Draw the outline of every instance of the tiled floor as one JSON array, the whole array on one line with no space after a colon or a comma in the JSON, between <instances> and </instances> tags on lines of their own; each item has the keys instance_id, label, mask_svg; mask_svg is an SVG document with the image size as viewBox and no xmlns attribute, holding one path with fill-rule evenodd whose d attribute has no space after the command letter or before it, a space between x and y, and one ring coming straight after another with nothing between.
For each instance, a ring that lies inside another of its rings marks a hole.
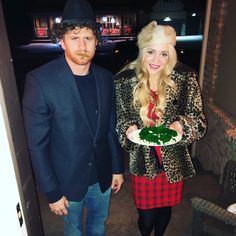
<instances>
[{"instance_id":1,"label":"tiled floor","mask_svg":"<svg viewBox=\"0 0 236 236\"><path fill-rule=\"evenodd\" d=\"M209 172L203 171L199 165L196 166L198 174L194 177L185 181L184 193L183 200L181 204L173 208L171 221L166 232L165 236L190 236L191 234L192 212L190 202L191 197L198 196L212 200L218 192L219 185L218 184L218 177L213 175ZM130 178L129 174L125 174L125 182L121 191L115 195L113 193L111 200L110 215L107 224L107 236L138 236L139 234L137 224L137 213L132 200ZM45 236L63 236L63 225L62 218L54 215L49 211L47 203L44 197L39 192L39 196L43 223L44 226Z\"/></svg>"}]
</instances>

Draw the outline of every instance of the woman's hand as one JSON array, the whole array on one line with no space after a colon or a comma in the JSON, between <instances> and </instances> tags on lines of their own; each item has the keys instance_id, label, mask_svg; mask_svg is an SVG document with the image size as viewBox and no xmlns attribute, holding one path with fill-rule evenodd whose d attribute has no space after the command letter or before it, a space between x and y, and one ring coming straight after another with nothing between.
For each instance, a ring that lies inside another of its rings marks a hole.
<instances>
[{"instance_id":1,"label":"woman's hand","mask_svg":"<svg viewBox=\"0 0 236 236\"><path fill-rule=\"evenodd\" d=\"M173 122L171 125L170 123L169 129L175 130L176 131L182 136L184 132L183 133L183 128L179 121L177 121Z\"/></svg>"},{"instance_id":2,"label":"woman's hand","mask_svg":"<svg viewBox=\"0 0 236 236\"><path fill-rule=\"evenodd\" d=\"M126 131L126 136L128 137L129 134L138 129L137 125L133 125L129 127Z\"/></svg>"}]
</instances>

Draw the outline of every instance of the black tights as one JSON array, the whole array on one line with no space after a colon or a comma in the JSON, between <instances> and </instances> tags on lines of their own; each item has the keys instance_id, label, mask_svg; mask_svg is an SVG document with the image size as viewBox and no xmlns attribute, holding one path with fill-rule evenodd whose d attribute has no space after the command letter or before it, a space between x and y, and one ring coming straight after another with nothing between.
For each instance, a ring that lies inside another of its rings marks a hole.
<instances>
[{"instance_id":1,"label":"black tights","mask_svg":"<svg viewBox=\"0 0 236 236\"><path fill-rule=\"evenodd\" d=\"M172 207L163 207L161 208L148 209L142 210L143 209L138 209L139 216L138 223L139 229L141 233L142 236L150 236L153 229L154 227L154 234L156 236L163 236L171 217L171 213Z\"/></svg>"}]
</instances>

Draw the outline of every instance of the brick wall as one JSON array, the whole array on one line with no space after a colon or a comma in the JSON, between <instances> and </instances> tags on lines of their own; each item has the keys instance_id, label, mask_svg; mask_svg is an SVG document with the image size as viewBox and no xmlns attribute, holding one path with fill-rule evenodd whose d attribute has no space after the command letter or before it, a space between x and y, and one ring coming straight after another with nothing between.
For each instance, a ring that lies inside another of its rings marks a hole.
<instances>
[{"instance_id":1,"label":"brick wall","mask_svg":"<svg viewBox=\"0 0 236 236\"><path fill-rule=\"evenodd\" d=\"M226 114L218 107L214 104L215 92L215 87L218 76L220 57L222 46L222 42L228 7L230 2L235 0L212 0L212 6L207 48L205 68L204 74L202 94L203 94L204 106L208 122L208 129L205 137L196 143L196 156L200 161L204 169L213 171L216 174L221 174L225 164L228 159L236 159L236 124L230 116Z\"/></svg>"}]
</instances>

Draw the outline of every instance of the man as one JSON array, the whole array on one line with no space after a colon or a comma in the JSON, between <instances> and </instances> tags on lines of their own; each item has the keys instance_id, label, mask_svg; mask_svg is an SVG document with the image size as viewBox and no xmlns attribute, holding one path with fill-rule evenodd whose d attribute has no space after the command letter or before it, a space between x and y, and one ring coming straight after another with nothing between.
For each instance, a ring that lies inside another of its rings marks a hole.
<instances>
[{"instance_id":1,"label":"man","mask_svg":"<svg viewBox=\"0 0 236 236\"><path fill-rule=\"evenodd\" d=\"M23 111L29 150L36 178L40 188L45 194L48 200L51 211L58 215L64 216L64 236L83 235L82 225L83 207L87 207L86 235L105 235L105 222L108 216L109 202L112 187L115 193L119 191L123 182L123 167L119 143L115 129L116 123L114 88L112 74L106 70L90 62L94 56L96 48L100 35L91 7L86 0L69 0L66 4L60 24L55 24L51 34L54 39L59 39L61 46L64 50L63 56L34 70L27 75L23 100Z\"/></svg>"}]
</instances>

